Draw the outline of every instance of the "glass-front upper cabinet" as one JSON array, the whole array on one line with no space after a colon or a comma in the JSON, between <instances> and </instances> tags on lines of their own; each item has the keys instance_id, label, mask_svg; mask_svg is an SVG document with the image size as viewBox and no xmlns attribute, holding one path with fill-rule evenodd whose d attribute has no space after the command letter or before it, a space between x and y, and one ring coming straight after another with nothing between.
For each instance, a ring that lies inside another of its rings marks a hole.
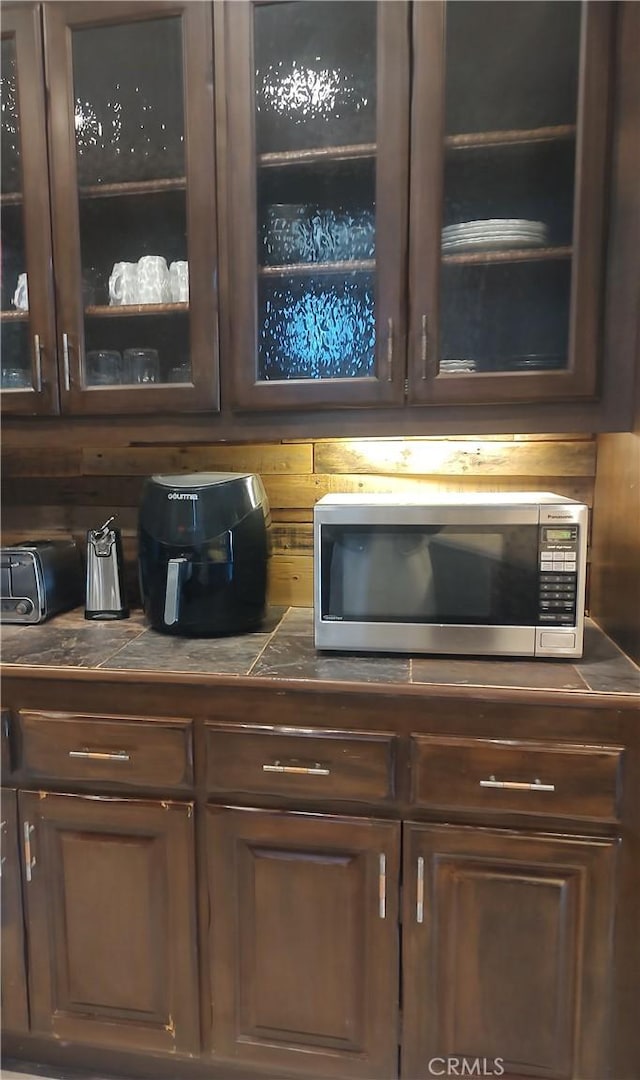
<instances>
[{"instance_id":1,"label":"glass-front upper cabinet","mask_svg":"<svg viewBox=\"0 0 640 1080\"><path fill-rule=\"evenodd\" d=\"M1 115L1 179L0 212L2 263L0 310L0 355L2 412L36 414L56 411L58 403L52 277L44 85L39 9L34 3L3 8L2 21L0 76Z\"/></svg>"},{"instance_id":2,"label":"glass-front upper cabinet","mask_svg":"<svg viewBox=\"0 0 640 1080\"><path fill-rule=\"evenodd\" d=\"M62 410L82 413L208 410L218 406L216 251L215 231L211 6L205 3L150 3L48 4L44 6L45 44L49 74L56 276L58 287L58 327Z\"/></svg>"},{"instance_id":3,"label":"glass-front upper cabinet","mask_svg":"<svg viewBox=\"0 0 640 1080\"><path fill-rule=\"evenodd\" d=\"M377 4L371 0L278 0L265 3L227 3L219 21L227 93L225 182L227 214L224 239L230 270L226 296L226 349L235 405L248 408L382 403L402 400L406 343L404 304L409 84L409 6L403 2Z\"/></svg>"},{"instance_id":4,"label":"glass-front upper cabinet","mask_svg":"<svg viewBox=\"0 0 640 1080\"><path fill-rule=\"evenodd\" d=\"M604 245L604 216L612 5L561 0L458 1L414 4L414 37L416 49L411 189L409 398L417 402L470 402L535 401L593 396L595 392Z\"/></svg>"}]
</instances>

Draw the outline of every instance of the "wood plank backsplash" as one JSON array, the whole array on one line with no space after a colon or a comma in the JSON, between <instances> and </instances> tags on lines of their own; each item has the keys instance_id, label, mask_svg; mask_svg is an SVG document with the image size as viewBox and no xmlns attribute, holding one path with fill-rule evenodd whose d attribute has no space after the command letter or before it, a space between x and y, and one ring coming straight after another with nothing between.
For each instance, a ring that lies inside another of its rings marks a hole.
<instances>
[{"instance_id":1,"label":"wood plank backsplash","mask_svg":"<svg viewBox=\"0 0 640 1080\"><path fill-rule=\"evenodd\" d=\"M580 435L552 436L503 436L296 441L258 444L137 445L106 447L32 447L10 443L2 453L2 543L48 536L73 536L84 550L86 529L97 526L114 512L119 515L131 588L136 591L136 532L137 507L144 478L152 473L181 473L193 471L253 471L262 475L273 515L273 554L270 579L270 598L275 604L312 605L312 512L314 503L327 492L390 492L550 490L593 504L596 453L596 437Z\"/></svg>"}]
</instances>

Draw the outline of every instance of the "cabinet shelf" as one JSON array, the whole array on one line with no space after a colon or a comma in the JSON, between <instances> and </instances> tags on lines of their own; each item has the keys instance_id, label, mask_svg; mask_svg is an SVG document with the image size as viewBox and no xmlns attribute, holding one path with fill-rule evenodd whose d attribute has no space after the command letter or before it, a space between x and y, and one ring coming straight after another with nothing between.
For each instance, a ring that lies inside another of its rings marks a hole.
<instances>
[{"instance_id":1,"label":"cabinet shelf","mask_svg":"<svg viewBox=\"0 0 640 1080\"><path fill-rule=\"evenodd\" d=\"M464 149L570 140L576 136L576 124L565 124L529 129L517 129L464 133L446 136L444 145L449 149ZM291 165L314 164L323 162L375 157L377 150L376 142L335 146L308 148L297 150L262 153L258 157L258 164L262 167L281 167ZM109 186L118 188L123 185L97 185L98 189Z\"/></svg>"},{"instance_id":2,"label":"cabinet shelf","mask_svg":"<svg viewBox=\"0 0 640 1080\"><path fill-rule=\"evenodd\" d=\"M317 164L317 163L375 157L377 150L377 143L356 144L264 153L258 156L258 164L262 167L271 167L294 166L305 164Z\"/></svg>"},{"instance_id":3,"label":"cabinet shelf","mask_svg":"<svg viewBox=\"0 0 640 1080\"><path fill-rule=\"evenodd\" d=\"M90 305L85 308L85 317L130 317L179 314L189 312L189 303L169 303L167 304L157 304L105 306Z\"/></svg>"},{"instance_id":4,"label":"cabinet shelf","mask_svg":"<svg viewBox=\"0 0 640 1080\"><path fill-rule=\"evenodd\" d=\"M28 322L29 318L29 312L20 310L5 310L0 312L0 322Z\"/></svg>"},{"instance_id":5,"label":"cabinet shelf","mask_svg":"<svg viewBox=\"0 0 640 1080\"><path fill-rule=\"evenodd\" d=\"M4 193L0 194L0 207L9 206L22 204L23 198L22 192L13 192L9 193Z\"/></svg>"},{"instance_id":6,"label":"cabinet shelf","mask_svg":"<svg viewBox=\"0 0 640 1080\"><path fill-rule=\"evenodd\" d=\"M573 253L572 246L558 246L554 247L531 248L487 251L483 252L472 252L442 255L442 261L443 265L479 265L497 263L549 261L553 260L570 259Z\"/></svg>"},{"instance_id":7,"label":"cabinet shelf","mask_svg":"<svg viewBox=\"0 0 640 1080\"><path fill-rule=\"evenodd\" d=\"M132 196L186 190L186 177L171 178L142 181L132 181L104 184L97 184L80 187L79 194L81 198L102 198L122 196Z\"/></svg>"},{"instance_id":8,"label":"cabinet shelf","mask_svg":"<svg viewBox=\"0 0 640 1080\"><path fill-rule=\"evenodd\" d=\"M576 137L576 125L568 124L528 129L521 129L490 131L445 136L445 148L455 150L496 147L568 140Z\"/></svg>"},{"instance_id":9,"label":"cabinet shelf","mask_svg":"<svg viewBox=\"0 0 640 1080\"><path fill-rule=\"evenodd\" d=\"M311 276L315 274L322 274L358 272L370 272L375 270L376 264L374 258L364 260L345 260L330 262L296 263L283 265L263 266L259 267L259 276L268 278L292 276Z\"/></svg>"}]
</instances>

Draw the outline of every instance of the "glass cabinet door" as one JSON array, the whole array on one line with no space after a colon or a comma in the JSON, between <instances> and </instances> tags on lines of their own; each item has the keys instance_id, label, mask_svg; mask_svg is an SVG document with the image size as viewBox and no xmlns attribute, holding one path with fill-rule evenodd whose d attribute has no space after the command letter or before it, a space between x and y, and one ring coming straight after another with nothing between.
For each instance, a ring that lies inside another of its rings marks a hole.
<instances>
[{"instance_id":1,"label":"glass cabinet door","mask_svg":"<svg viewBox=\"0 0 640 1080\"><path fill-rule=\"evenodd\" d=\"M227 353L236 404L248 408L382 403L403 399L405 339L404 306L408 116L408 7L404 2L376 4L373 0L277 0L269 3L225 5L222 30L227 87L226 136L228 148L225 175L229 213L225 240L229 256Z\"/></svg>"},{"instance_id":2,"label":"glass cabinet door","mask_svg":"<svg viewBox=\"0 0 640 1080\"><path fill-rule=\"evenodd\" d=\"M62 359L61 391L64 410L88 413L212 409L218 405L212 70L211 10L206 3L147 3L57 4L45 6L45 42L50 73L56 270L59 287L59 347Z\"/></svg>"},{"instance_id":3,"label":"glass cabinet door","mask_svg":"<svg viewBox=\"0 0 640 1080\"><path fill-rule=\"evenodd\" d=\"M419 402L467 402L534 401L593 396L595 392L603 257L608 67L611 42L611 5L558 0L473 0L415 5L416 66L415 113L412 171L410 263L411 292L410 399Z\"/></svg>"},{"instance_id":4,"label":"glass cabinet door","mask_svg":"<svg viewBox=\"0 0 640 1080\"><path fill-rule=\"evenodd\" d=\"M1 104L1 179L0 212L2 263L0 310L0 333L1 401L3 413L37 414L58 411L50 235L51 231L47 176L48 172L45 121L45 104L39 11L36 4L25 4L2 12L2 26L0 80Z\"/></svg>"}]
</instances>

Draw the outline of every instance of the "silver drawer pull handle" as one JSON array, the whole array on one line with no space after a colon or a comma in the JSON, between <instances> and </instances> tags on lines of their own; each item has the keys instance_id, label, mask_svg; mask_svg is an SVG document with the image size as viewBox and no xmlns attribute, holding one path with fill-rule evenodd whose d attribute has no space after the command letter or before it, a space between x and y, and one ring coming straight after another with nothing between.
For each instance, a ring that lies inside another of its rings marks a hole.
<instances>
[{"instance_id":1,"label":"silver drawer pull handle","mask_svg":"<svg viewBox=\"0 0 640 1080\"><path fill-rule=\"evenodd\" d=\"M379 916L382 920L386 918L386 854L379 854L379 873L378 888L379 910Z\"/></svg>"},{"instance_id":2,"label":"silver drawer pull handle","mask_svg":"<svg viewBox=\"0 0 640 1080\"><path fill-rule=\"evenodd\" d=\"M73 750L69 751L69 757L74 758L104 761L110 761L129 762L131 756L125 751L116 751L112 752L100 751L91 751L87 749L81 750Z\"/></svg>"},{"instance_id":3,"label":"silver drawer pull handle","mask_svg":"<svg viewBox=\"0 0 640 1080\"><path fill-rule=\"evenodd\" d=\"M533 783L509 781L498 781L493 774L488 780L479 780L480 787L527 791L553 792L556 790L554 784L544 784L538 778Z\"/></svg>"},{"instance_id":4,"label":"silver drawer pull handle","mask_svg":"<svg viewBox=\"0 0 640 1080\"><path fill-rule=\"evenodd\" d=\"M34 338L35 375L35 388L38 393L42 392L42 349L39 335L35 333Z\"/></svg>"},{"instance_id":5,"label":"silver drawer pull handle","mask_svg":"<svg viewBox=\"0 0 640 1080\"><path fill-rule=\"evenodd\" d=\"M424 857L418 857L417 864L417 881L416 904L416 920L418 924L422 924L424 920Z\"/></svg>"},{"instance_id":6,"label":"silver drawer pull handle","mask_svg":"<svg viewBox=\"0 0 640 1080\"><path fill-rule=\"evenodd\" d=\"M422 380L426 380L428 377L428 319L426 314L422 314L421 349L421 357L422 371L421 376Z\"/></svg>"},{"instance_id":7,"label":"silver drawer pull handle","mask_svg":"<svg viewBox=\"0 0 640 1080\"><path fill-rule=\"evenodd\" d=\"M67 333L63 333L62 337L63 343L63 361L64 383L65 391L69 392L71 387L70 368L69 341L69 337Z\"/></svg>"},{"instance_id":8,"label":"silver drawer pull handle","mask_svg":"<svg viewBox=\"0 0 640 1080\"><path fill-rule=\"evenodd\" d=\"M25 871L25 875L26 881L30 883L32 880L32 872L36 864L36 857L32 855L31 840L31 834L35 831L35 826L31 825L26 819L23 824L24 851Z\"/></svg>"},{"instance_id":9,"label":"silver drawer pull handle","mask_svg":"<svg viewBox=\"0 0 640 1080\"><path fill-rule=\"evenodd\" d=\"M326 776L330 775L330 770L319 763L310 766L294 765L296 764L286 765L277 760L272 763L266 763L262 765L262 770L266 772L272 772L299 775L319 775Z\"/></svg>"},{"instance_id":10,"label":"silver drawer pull handle","mask_svg":"<svg viewBox=\"0 0 640 1080\"><path fill-rule=\"evenodd\" d=\"M387 345L387 381L391 382L393 378L393 360L394 338L393 318L388 318Z\"/></svg>"}]
</instances>

